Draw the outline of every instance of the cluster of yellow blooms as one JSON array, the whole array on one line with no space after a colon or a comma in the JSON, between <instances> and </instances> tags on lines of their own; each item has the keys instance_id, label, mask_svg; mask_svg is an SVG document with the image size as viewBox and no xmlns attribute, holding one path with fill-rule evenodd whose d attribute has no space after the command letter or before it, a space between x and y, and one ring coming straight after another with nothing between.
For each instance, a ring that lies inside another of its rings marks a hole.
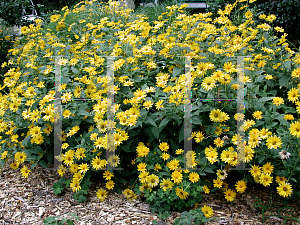
<instances>
[{"instance_id":1,"label":"cluster of yellow blooms","mask_svg":"<svg viewBox=\"0 0 300 225\"><path fill-rule=\"evenodd\" d=\"M219 58L234 57L240 54L251 54L251 58L245 58L245 68L251 73L244 76L242 81L245 85L253 83L258 76L252 74L270 64L273 69L280 72L284 70L285 65L273 59L284 52L291 56L295 53L289 48L284 35L275 43L264 46L265 38L261 33L271 31L271 24L275 19L274 15L259 15L264 22L256 26L251 10L246 10L244 22L239 25L234 25L227 15L244 0L239 0L232 4L228 4L224 10L219 9L219 18L212 19L210 13L188 16L181 11L187 5L168 7L168 11L159 16L152 27L143 15L134 20L130 20L130 10L119 10L116 6L114 13L120 20L111 20L111 6L115 7L116 2L102 8L107 13L97 21L93 20L93 1L79 2L72 10L64 7L62 15L54 15L50 17L52 29L42 30L41 20L36 20L36 25L24 26L21 31L27 42L21 46L18 39L14 48L8 52L15 58L3 66L16 65L6 73L1 90L7 87L11 90L7 95L0 94L0 138L0 142L10 148L26 149L21 143L30 137L31 145L42 146L53 131L53 124L55 120L55 90L47 90L49 78L54 74L55 55L66 55L58 60L56 64L70 69L72 77L60 86L63 109L62 113L63 119L70 120L79 118L81 112L85 115L83 119L92 126L83 131L83 126L75 125L62 132L62 149L66 151L56 158L63 162L58 169L59 176L64 176L68 170L72 175L71 188L75 193L81 189L80 184L85 173L90 170L103 170L103 177L106 181L106 190L112 190L115 184L112 179L114 173L106 169L108 164L116 168L120 163L120 157L115 153L116 149L129 139L128 130L137 125L143 111L153 112L176 107L185 104L185 74L174 76L179 64L168 65L164 71L159 71L158 64L155 60L156 55L162 58L177 58L175 48L184 49L183 54L200 59L197 65L191 67L190 77L193 84L193 90L200 90L204 97L223 90L234 93L242 87L235 82L238 71L237 65L232 62L219 62ZM216 102L210 110L208 117L213 128L214 142L203 149L206 160L212 165L219 162L227 166L217 171L217 179L213 179L213 187L222 189L228 201L234 201L237 192L244 193L247 186L246 180L240 180L235 185L236 192L225 181L229 168L236 166L241 155L240 146L242 138L239 134L229 135L233 127L231 120L243 121L242 131L250 136L244 144L243 161L248 164L253 160L256 149L264 144L268 150L277 150L284 145L282 138L267 128L256 129L267 114L260 110L254 111L251 119L244 120L245 115L238 113L234 115L226 111L226 104ZM151 190L159 187L164 191L174 191L180 199L187 199L190 194L186 186L181 185L187 180L194 188L201 179L198 173L182 169L180 160L172 156L168 142L162 142L158 145L159 151L158 156L162 161L153 162L153 172L146 168L151 166L143 161L137 164L140 191ZM112 69L116 76L113 91L115 95L126 96L113 106L117 122L107 120L106 115L111 102L106 97L109 81L108 76L103 76L105 56L123 57L114 61ZM268 186L273 182L272 174L274 166L268 162L261 167L253 165L250 172L255 182ZM93 149L81 147L71 147L67 141L86 130L90 133L88 137ZM278 194L284 197L291 196L293 189L286 178L276 176ZM286 113L282 116L288 124L291 136L300 138L300 121L293 121L295 116ZM294 104L296 111L300 114L299 86L289 90L286 97L289 105ZM81 110L71 106L73 97L84 97L94 99L95 103ZM187 168L197 168L200 164L198 152L190 151L185 155ZM154 150L141 143L136 147L137 157L145 159ZM16 170L26 159L26 152L14 154L14 161L9 165ZM136 88L138 84L137 80L143 80L147 76L145 70L155 75L150 86ZM208 138L207 132L198 130L189 137L199 144ZM275 110L285 103L283 96L279 97L273 96L270 99ZM108 159L101 158L109 148L110 140L114 141L115 150ZM265 82L274 82L278 80L274 74L261 75ZM97 196L102 202L107 196L107 192L102 188L97 191ZM291 71L291 78L296 81L300 76L300 68L296 68ZM129 199L137 198L134 192L128 189L123 194ZM15 131L22 124L26 124L27 131L19 135ZM30 171L25 165L21 170L22 176L27 177ZM168 177L160 178L157 174L164 170L170 173ZM208 218L213 212L206 206L202 210ZM1 153L1 160L9 159L7 150ZM293 58L293 64L300 64L300 54ZM202 188L204 193L210 193L210 186L205 184ZM109 127L116 128L112 137L107 133ZM176 155L180 158L184 151L177 148ZM79 14L89 15L86 19L78 19ZM171 25L166 25L170 17L175 18ZM70 23L70 16L79 20L75 23ZM284 32L280 27L274 27L277 32ZM130 90L127 95L118 90ZM12 116L19 117L15 122L11 121ZM209 62L205 60L205 54L210 57ZM76 88L69 86L71 81L75 84ZM164 99L158 98L160 94L164 95ZM252 45L256 40L258 47ZM61 31L68 31L65 36ZM86 162L87 157L91 162Z\"/></svg>"}]
</instances>

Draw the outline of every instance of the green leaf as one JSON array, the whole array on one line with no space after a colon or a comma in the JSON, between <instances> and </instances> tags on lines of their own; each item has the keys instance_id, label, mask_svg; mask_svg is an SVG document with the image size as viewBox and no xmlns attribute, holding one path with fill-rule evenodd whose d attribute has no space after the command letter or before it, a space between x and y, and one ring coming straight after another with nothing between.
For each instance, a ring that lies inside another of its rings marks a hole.
<instances>
[{"instance_id":1,"label":"green leaf","mask_svg":"<svg viewBox=\"0 0 300 225\"><path fill-rule=\"evenodd\" d=\"M47 164L44 160L40 160L39 165L45 168L49 168Z\"/></svg>"},{"instance_id":2,"label":"green leaf","mask_svg":"<svg viewBox=\"0 0 300 225\"><path fill-rule=\"evenodd\" d=\"M77 113L76 114L84 116L90 116L90 113L88 112L84 109L79 109Z\"/></svg>"},{"instance_id":3,"label":"green leaf","mask_svg":"<svg viewBox=\"0 0 300 225\"><path fill-rule=\"evenodd\" d=\"M157 126L154 120L149 117L148 117L146 121L144 122L150 124L157 128Z\"/></svg>"},{"instance_id":4,"label":"green leaf","mask_svg":"<svg viewBox=\"0 0 300 225\"><path fill-rule=\"evenodd\" d=\"M259 164L261 164L265 158L265 156L263 155L259 155L257 156Z\"/></svg>"},{"instance_id":5,"label":"green leaf","mask_svg":"<svg viewBox=\"0 0 300 225\"><path fill-rule=\"evenodd\" d=\"M152 133L156 138L157 139L159 139L159 129L156 127L152 127L151 129Z\"/></svg>"},{"instance_id":6,"label":"green leaf","mask_svg":"<svg viewBox=\"0 0 300 225\"><path fill-rule=\"evenodd\" d=\"M169 117L165 117L161 122L159 126L160 131L161 130L167 125L170 120L170 118Z\"/></svg>"},{"instance_id":7,"label":"green leaf","mask_svg":"<svg viewBox=\"0 0 300 225\"><path fill-rule=\"evenodd\" d=\"M193 117L192 120L192 124L196 124L197 126L197 124L202 126L202 121L201 117Z\"/></svg>"},{"instance_id":8,"label":"green leaf","mask_svg":"<svg viewBox=\"0 0 300 225\"><path fill-rule=\"evenodd\" d=\"M204 170L205 172L210 173L215 173L210 167L206 167Z\"/></svg>"},{"instance_id":9,"label":"green leaf","mask_svg":"<svg viewBox=\"0 0 300 225\"><path fill-rule=\"evenodd\" d=\"M184 70L184 68L175 67L173 70L172 75L174 77L176 77L180 75Z\"/></svg>"},{"instance_id":10,"label":"green leaf","mask_svg":"<svg viewBox=\"0 0 300 225\"><path fill-rule=\"evenodd\" d=\"M288 71L292 70L291 69L291 61L287 60L289 61L281 62L285 67L287 70Z\"/></svg>"},{"instance_id":11,"label":"green leaf","mask_svg":"<svg viewBox=\"0 0 300 225\"><path fill-rule=\"evenodd\" d=\"M38 162L36 162L31 165L31 169L34 169Z\"/></svg>"},{"instance_id":12,"label":"green leaf","mask_svg":"<svg viewBox=\"0 0 300 225\"><path fill-rule=\"evenodd\" d=\"M71 67L71 71L75 74L79 74L79 70L74 67Z\"/></svg>"},{"instance_id":13,"label":"green leaf","mask_svg":"<svg viewBox=\"0 0 300 225\"><path fill-rule=\"evenodd\" d=\"M287 76L282 76L281 78L280 76L279 83L280 87L281 87L285 86L289 81L291 79Z\"/></svg>"},{"instance_id":14,"label":"green leaf","mask_svg":"<svg viewBox=\"0 0 300 225\"><path fill-rule=\"evenodd\" d=\"M53 148L49 150L46 152L46 154L47 160L49 164L53 164L52 163L54 156L54 149Z\"/></svg>"},{"instance_id":15,"label":"green leaf","mask_svg":"<svg viewBox=\"0 0 300 225\"><path fill-rule=\"evenodd\" d=\"M31 137L31 135L27 136L22 142L21 145L26 146L27 146L27 144Z\"/></svg>"},{"instance_id":16,"label":"green leaf","mask_svg":"<svg viewBox=\"0 0 300 225\"><path fill-rule=\"evenodd\" d=\"M273 97L263 97L259 99L258 99L257 103L260 103L268 101L273 99Z\"/></svg>"},{"instance_id":17,"label":"green leaf","mask_svg":"<svg viewBox=\"0 0 300 225\"><path fill-rule=\"evenodd\" d=\"M179 143L183 142L181 141L184 140L184 126L182 126L180 131L179 134Z\"/></svg>"}]
</instances>

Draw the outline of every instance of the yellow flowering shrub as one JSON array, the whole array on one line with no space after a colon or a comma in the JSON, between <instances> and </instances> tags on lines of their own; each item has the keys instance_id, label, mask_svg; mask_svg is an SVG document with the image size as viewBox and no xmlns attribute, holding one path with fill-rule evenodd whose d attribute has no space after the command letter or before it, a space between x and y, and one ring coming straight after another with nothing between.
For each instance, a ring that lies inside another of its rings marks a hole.
<instances>
[{"instance_id":1,"label":"yellow flowering shrub","mask_svg":"<svg viewBox=\"0 0 300 225\"><path fill-rule=\"evenodd\" d=\"M45 166L53 161L54 153L53 149L55 113L55 76L61 72L62 134L62 153L57 157L62 163L57 170L62 179L54 185L55 193L59 193L67 186L71 187L77 200L83 201L91 183L90 177L98 172L105 186L97 191L97 196L101 201L107 199L107 192L111 190L121 192L119 184L128 182L131 187L123 192L128 199L135 199L137 194L142 195L157 208L164 206L164 210L177 209L192 206L201 201L203 194L220 191L228 201L234 201L237 193L245 193L248 185L256 182L266 187L277 181L278 195L299 198L299 150L300 124L298 117L300 110L299 95L300 55L292 51L280 29L275 32L272 28L270 19L269 23L255 24L250 6L238 1L224 11L220 10L218 18L212 18L210 13L187 15L183 10L187 5L169 7L154 21L148 21L144 15L130 16L130 10L121 9L115 1L105 4L94 1L81 2L71 9L66 8L59 14L51 16L51 22L42 28L40 23L22 28L23 38L17 41L10 54L13 67L6 74L0 89L9 88L9 92L0 95L0 133L2 166L7 160L13 169L19 168L19 164L32 162L31 168L38 164ZM188 92L192 99L192 133L185 139L185 115L187 100L186 86L190 88ZM226 180L231 174L231 169L241 164L245 164L244 179L228 184ZM243 7L243 20L238 24L227 17L235 7ZM237 92L243 88L244 97L243 113L237 111ZM244 57L244 76L240 77L241 70L237 62L237 57ZM25 166L20 171L25 178L31 171ZM109 85L114 95L114 103L109 98ZM187 152L185 143L191 140L192 148ZM108 119L109 111L114 111L114 121ZM237 122L242 124L239 128L244 135L237 134ZM203 209L206 216L211 217L211 210ZM114 57L113 65L108 63L108 56ZM113 86L109 73L114 73ZM113 134L107 132L114 128ZM113 154L107 157L111 149Z\"/></svg>"}]
</instances>

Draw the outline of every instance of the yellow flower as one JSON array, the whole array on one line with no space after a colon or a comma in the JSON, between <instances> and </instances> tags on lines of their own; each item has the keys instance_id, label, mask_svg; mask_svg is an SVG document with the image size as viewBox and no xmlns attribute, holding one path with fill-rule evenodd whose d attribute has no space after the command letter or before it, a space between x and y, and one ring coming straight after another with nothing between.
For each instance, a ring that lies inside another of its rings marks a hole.
<instances>
[{"instance_id":1,"label":"yellow flower","mask_svg":"<svg viewBox=\"0 0 300 225\"><path fill-rule=\"evenodd\" d=\"M286 182L288 180L284 177L282 177L276 176L276 182L279 184L283 182Z\"/></svg>"},{"instance_id":2,"label":"yellow flower","mask_svg":"<svg viewBox=\"0 0 300 225\"><path fill-rule=\"evenodd\" d=\"M146 167L147 165L144 163L139 163L137 166L138 171L146 171L147 170Z\"/></svg>"},{"instance_id":3,"label":"yellow flower","mask_svg":"<svg viewBox=\"0 0 300 225\"><path fill-rule=\"evenodd\" d=\"M54 22L58 21L61 16L60 14L54 14L56 15L52 15L50 18L50 21L53 22Z\"/></svg>"},{"instance_id":4,"label":"yellow flower","mask_svg":"<svg viewBox=\"0 0 300 225\"><path fill-rule=\"evenodd\" d=\"M213 183L214 187L221 188L223 184L223 181L219 178L215 179L214 178Z\"/></svg>"},{"instance_id":5,"label":"yellow flower","mask_svg":"<svg viewBox=\"0 0 300 225\"><path fill-rule=\"evenodd\" d=\"M173 182L169 179L163 179L161 183L160 182L160 187L165 191L167 191L167 189L173 190L172 189L174 185Z\"/></svg>"},{"instance_id":6,"label":"yellow flower","mask_svg":"<svg viewBox=\"0 0 300 225\"><path fill-rule=\"evenodd\" d=\"M254 166L253 164L252 169L250 169L250 172L253 177L257 177L260 176L261 172L261 168L259 166L255 165Z\"/></svg>"},{"instance_id":7,"label":"yellow flower","mask_svg":"<svg viewBox=\"0 0 300 225\"><path fill-rule=\"evenodd\" d=\"M168 153L163 152L161 155L161 158L166 161L167 160L171 157L170 156Z\"/></svg>"},{"instance_id":8,"label":"yellow flower","mask_svg":"<svg viewBox=\"0 0 300 225\"><path fill-rule=\"evenodd\" d=\"M112 177L114 177L114 174L111 172L107 170L103 173L103 178L105 178L105 180L111 180Z\"/></svg>"},{"instance_id":9,"label":"yellow flower","mask_svg":"<svg viewBox=\"0 0 300 225\"><path fill-rule=\"evenodd\" d=\"M106 199L107 195L106 189L105 191L103 188L102 188L98 189L98 190L96 195L99 200L100 198L100 201L104 201Z\"/></svg>"},{"instance_id":10,"label":"yellow flower","mask_svg":"<svg viewBox=\"0 0 300 225\"><path fill-rule=\"evenodd\" d=\"M21 168L21 173L24 178L28 178L28 176L31 171L24 165L22 169Z\"/></svg>"},{"instance_id":11,"label":"yellow flower","mask_svg":"<svg viewBox=\"0 0 300 225\"><path fill-rule=\"evenodd\" d=\"M57 171L61 177L63 176L66 171L66 169L61 163L61 166L60 164L57 170Z\"/></svg>"},{"instance_id":12,"label":"yellow flower","mask_svg":"<svg viewBox=\"0 0 300 225\"><path fill-rule=\"evenodd\" d=\"M7 155L8 151L4 151L1 155L1 159L5 159Z\"/></svg>"},{"instance_id":13,"label":"yellow flower","mask_svg":"<svg viewBox=\"0 0 300 225\"><path fill-rule=\"evenodd\" d=\"M168 151L169 147L169 145L165 142L161 142L163 143L160 143L158 147L160 148L160 150L164 151Z\"/></svg>"},{"instance_id":14,"label":"yellow flower","mask_svg":"<svg viewBox=\"0 0 300 225\"><path fill-rule=\"evenodd\" d=\"M260 176L259 182L265 186L266 188L266 186L270 186L271 182L272 184L273 177L268 174L262 173Z\"/></svg>"},{"instance_id":15,"label":"yellow flower","mask_svg":"<svg viewBox=\"0 0 300 225\"><path fill-rule=\"evenodd\" d=\"M269 162L265 164L262 166L262 168L263 172L267 174L271 174L273 172L274 166L270 164L272 163Z\"/></svg>"},{"instance_id":16,"label":"yellow flower","mask_svg":"<svg viewBox=\"0 0 300 225\"><path fill-rule=\"evenodd\" d=\"M283 182L279 184L279 187L277 187L277 191L279 195L285 197L285 198L289 196L291 196L291 195L293 192L292 186L289 183Z\"/></svg>"},{"instance_id":17,"label":"yellow flower","mask_svg":"<svg viewBox=\"0 0 300 225\"><path fill-rule=\"evenodd\" d=\"M133 200L137 198L137 196L133 191L129 189L125 189L123 192L123 193L126 198L126 199L131 200Z\"/></svg>"},{"instance_id":18,"label":"yellow flower","mask_svg":"<svg viewBox=\"0 0 300 225\"><path fill-rule=\"evenodd\" d=\"M137 153L137 157L146 157L148 154L150 150L150 149L143 144L136 147L138 148L136 150L138 154Z\"/></svg>"},{"instance_id":19,"label":"yellow flower","mask_svg":"<svg viewBox=\"0 0 300 225\"><path fill-rule=\"evenodd\" d=\"M298 97L300 96L299 94L299 90L295 88L293 88L289 90L288 93L288 100L293 102L294 103L296 101L298 101Z\"/></svg>"},{"instance_id":20,"label":"yellow flower","mask_svg":"<svg viewBox=\"0 0 300 225\"><path fill-rule=\"evenodd\" d=\"M185 199L189 196L188 192L184 191L183 188L180 188L176 187L176 195L181 199Z\"/></svg>"},{"instance_id":21,"label":"yellow flower","mask_svg":"<svg viewBox=\"0 0 300 225\"><path fill-rule=\"evenodd\" d=\"M80 182L78 179L74 178L73 177L71 184L70 182L70 187L71 187L73 192L76 192L81 189Z\"/></svg>"},{"instance_id":22,"label":"yellow flower","mask_svg":"<svg viewBox=\"0 0 300 225\"><path fill-rule=\"evenodd\" d=\"M213 216L213 209L210 207L205 205L201 207L201 211L205 214L203 215L208 218Z\"/></svg>"},{"instance_id":23,"label":"yellow flower","mask_svg":"<svg viewBox=\"0 0 300 225\"><path fill-rule=\"evenodd\" d=\"M246 182L242 180L238 181L235 185L237 192L242 193L244 193L247 187L246 184Z\"/></svg>"},{"instance_id":24,"label":"yellow flower","mask_svg":"<svg viewBox=\"0 0 300 225\"><path fill-rule=\"evenodd\" d=\"M293 115L291 114L286 114L284 117L285 120L294 120L295 119Z\"/></svg>"},{"instance_id":25,"label":"yellow flower","mask_svg":"<svg viewBox=\"0 0 300 225\"><path fill-rule=\"evenodd\" d=\"M157 186L159 183L159 177L153 174L149 175L147 179L148 183L148 184L151 188Z\"/></svg>"},{"instance_id":26,"label":"yellow flower","mask_svg":"<svg viewBox=\"0 0 300 225\"><path fill-rule=\"evenodd\" d=\"M191 172L189 175L189 179L192 183L196 183L195 182L199 181L200 177L198 176L200 175L194 172Z\"/></svg>"},{"instance_id":27,"label":"yellow flower","mask_svg":"<svg viewBox=\"0 0 300 225\"><path fill-rule=\"evenodd\" d=\"M234 190L229 189L225 191L225 198L226 200L231 202L234 201L235 195L236 197L236 192L232 191Z\"/></svg>"},{"instance_id":28,"label":"yellow flower","mask_svg":"<svg viewBox=\"0 0 300 225\"><path fill-rule=\"evenodd\" d=\"M258 120L263 118L262 113L261 111L256 111L253 113L253 117L256 119L258 119Z\"/></svg>"},{"instance_id":29,"label":"yellow flower","mask_svg":"<svg viewBox=\"0 0 300 225\"><path fill-rule=\"evenodd\" d=\"M80 173L84 173L88 171L89 169L89 168L87 163L84 163L80 164L78 168L80 171Z\"/></svg>"},{"instance_id":30,"label":"yellow flower","mask_svg":"<svg viewBox=\"0 0 300 225\"><path fill-rule=\"evenodd\" d=\"M27 156L25 152L20 153L22 152L17 152L16 154L15 152L15 157L14 157L16 162L20 163L24 163L27 157Z\"/></svg>"},{"instance_id":31,"label":"yellow flower","mask_svg":"<svg viewBox=\"0 0 300 225\"><path fill-rule=\"evenodd\" d=\"M174 172L173 170L171 177L173 178L171 178L174 182L174 183L178 184L182 182L183 178L182 173L180 171L176 170Z\"/></svg>"},{"instance_id":32,"label":"yellow flower","mask_svg":"<svg viewBox=\"0 0 300 225\"><path fill-rule=\"evenodd\" d=\"M209 188L208 188L205 184L202 188L205 194L209 194L210 192Z\"/></svg>"},{"instance_id":33,"label":"yellow flower","mask_svg":"<svg viewBox=\"0 0 300 225\"><path fill-rule=\"evenodd\" d=\"M298 121L295 122L291 124L289 130L290 128L290 134L295 137L296 135L298 139L299 137L300 139L300 122Z\"/></svg>"},{"instance_id":34,"label":"yellow flower","mask_svg":"<svg viewBox=\"0 0 300 225\"><path fill-rule=\"evenodd\" d=\"M168 164L166 164L167 166L170 170L174 170L178 168L179 164L179 160L175 159L172 160L166 163Z\"/></svg>"},{"instance_id":35,"label":"yellow flower","mask_svg":"<svg viewBox=\"0 0 300 225\"><path fill-rule=\"evenodd\" d=\"M280 138L275 135L273 136L272 136L267 139L267 143L266 144L269 150L270 149L276 149L281 147L282 143Z\"/></svg>"},{"instance_id":36,"label":"yellow flower","mask_svg":"<svg viewBox=\"0 0 300 225\"><path fill-rule=\"evenodd\" d=\"M282 105L280 104L284 104L284 102L283 98L279 97L274 97L273 100L273 104L277 106Z\"/></svg>"},{"instance_id":37,"label":"yellow flower","mask_svg":"<svg viewBox=\"0 0 300 225\"><path fill-rule=\"evenodd\" d=\"M203 89L207 91L211 90L216 86L215 81L216 80L212 77L205 77L201 85Z\"/></svg>"},{"instance_id":38,"label":"yellow flower","mask_svg":"<svg viewBox=\"0 0 300 225\"><path fill-rule=\"evenodd\" d=\"M106 183L106 188L109 190L113 189L114 185L114 181L110 180Z\"/></svg>"},{"instance_id":39,"label":"yellow flower","mask_svg":"<svg viewBox=\"0 0 300 225\"><path fill-rule=\"evenodd\" d=\"M14 162L10 164L10 167L13 169L17 169L19 167L19 163L18 162Z\"/></svg>"}]
</instances>

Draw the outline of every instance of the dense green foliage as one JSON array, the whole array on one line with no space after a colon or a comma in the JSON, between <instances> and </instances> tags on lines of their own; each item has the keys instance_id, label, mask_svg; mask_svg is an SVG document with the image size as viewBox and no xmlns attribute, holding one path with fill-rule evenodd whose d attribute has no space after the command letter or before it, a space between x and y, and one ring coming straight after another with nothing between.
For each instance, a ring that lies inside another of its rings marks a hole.
<instances>
[{"instance_id":1,"label":"dense green foliage","mask_svg":"<svg viewBox=\"0 0 300 225\"><path fill-rule=\"evenodd\" d=\"M299 46L300 38L300 1L298 0L257 0L252 3L253 9L256 15L264 14L268 15L273 14L277 17L273 25L282 27L288 35L286 40L290 41L297 49ZM213 13L213 17L218 15L218 10L224 8L228 4L233 4L236 0L207 0L209 7L208 11ZM245 0L245 2L251 2L251 0ZM236 10L239 11L239 9Z\"/></svg>"}]
</instances>

